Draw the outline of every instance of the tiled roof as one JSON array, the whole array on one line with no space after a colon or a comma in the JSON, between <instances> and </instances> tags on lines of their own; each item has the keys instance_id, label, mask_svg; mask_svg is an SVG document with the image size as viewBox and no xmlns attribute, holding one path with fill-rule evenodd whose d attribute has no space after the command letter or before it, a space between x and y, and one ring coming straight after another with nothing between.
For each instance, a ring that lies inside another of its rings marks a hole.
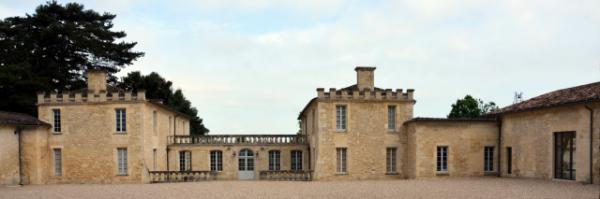
<instances>
[{"instance_id":1,"label":"tiled roof","mask_svg":"<svg viewBox=\"0 0 600 199\"><path fill-rule=\"evenodd\" d=\"M341 89L338 91L359 91L358 86L359 85L355 84ZM385 90L377 87L374 87L374 90L377 91L383 91Z\"/></svg>"},{"instance_id":2,"label":"tiled roof","mask_svg":"<svg viewBox=\"0 0 600 199\"><path fill-rule=\"evenodd\" d=\"M515 104L502 108L493 114L503 113L518 112L541 108L545 108L563 105L567 105L574 104L590 102L600 101L600 82L597 82L588 84L554 91L544 94L519 103Z\"/></svg>"},{"instance_id":3,"label":"tiled roof","mask_svg":"<svg viewBox=\"0 0 600 199\"><path fill-rule=\"evenodd\" d=\"M49 125L49 124L39 120L36 118L26 114L20 113L1 111L0 112L0 124L21 125L30 126Z\"/></svg>"},{"instance_id":4,"label":"tiled roof","mask_svg":"<svg viewBox=\"0 0 600 199\"><path fill-rule=\"evenodd\" d=\"M435 118L421 117L417 117L410 120L405 122L405 123L416 122L496 122L495 118L491 117L487 117L469 118Z\"/></svg>"}]
</instances>

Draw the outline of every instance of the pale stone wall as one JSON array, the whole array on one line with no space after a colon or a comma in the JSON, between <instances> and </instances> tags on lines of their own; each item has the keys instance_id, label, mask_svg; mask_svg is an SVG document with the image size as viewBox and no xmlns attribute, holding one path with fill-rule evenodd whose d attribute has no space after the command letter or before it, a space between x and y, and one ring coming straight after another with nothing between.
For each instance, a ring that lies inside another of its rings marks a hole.
<instances>
[{"instance_id":1,"label":"pale stone wall","mask_svg":"<svg viewBox=\"0 0 600 199\"><path fill-rule=\"evenodd\" d=\"M222 180L234 180L238 179L238 155L242 149L249 149L254 153L255 171L254 169L255 179L258 179L259 175L259 171L264 171L268 170L268 152L271 150L279 150L281 155L280 159L281 170L290 170L291 164L291 150L301 150L303 155L302 160L303 164L302 169L307 171L307 163L308 153L306 145L269 145L257 146L253 145L245 146L240 145L228 146L212 146L190 145L173 145L169 147L169 171L178 171L180 168L179 161L179 151L191 151L192 170L197 171L210 171L210 151L217 150L222 151L223 159L223 171L218 172L217 179Z\"/></svg>"},{"instance_id":2,"label":"pale stone wall","mask_svg":"<svg viewBox=\"0 0 600 199\"><path fill-rule=\"evenodd\" d=\"M518 113L507 114L503 116L502 136L502 145L503 153L505 153L506 147L512 147L512 174L507 174L506 169L506 164L502 165L502 175L506 177L523 177L547 179L554 179L554 133L572 131L576 132L576 152L575 157L576 181L589 182L589 142L590 112L582 105L560 107L543 109ZM598 125L600 124L599 103L594 105L596 111L594 123L595 132L594 137L595 146L593 147L595 151L595 171L598 172L600 166L598 151L600 147L598 139L600 135L598 131ZM597 172L595 175L595 182L600 183L600 177ZM503 163L506 163L506 156L502 155Z\"/></svg>"},{"instance_id":3,"label":"pale stone wall","mask_svg":"<svg viewBox=\"0 0 600 199\"><path fill-rule=\"evenodd\" d=\"M495 172L488 173L484 172L484 147L489 146L494 146L494 171L498 170L497 161L498 149L497 145L498 131L498 125L494 122L475 122L433 121L415 121L406 124L408 145L405 171L407 172L405 176L410 178L421 177L431 177L441 175L446 176L482 176L488 174L495 174ZM436 169L437 146L448 146L448 172L438 173Z\"/></svg>"},{"instance_id":4,"label":"pale stone wall","mask_svg":"<svg viewBox=\"0 0 600 199\"><path fill-rule=\"evenodd\" d=\"M167 137L177 131L178 135L189 134L189 128L183 125L189 125L188 119L161 107L145 101L117 101L113 102L65 103L45 103L38 106L40 120L53 124L52 109L61 109L61 132L57 134L53 133L51 128L39 133L41 135L30 135L24 141L27 145L27 151L25 163L29 182L34 184L59 183L137 183L149 181L148 170L166 170L166 159ZM128 175L124 176L117 175L117 148L127 148L128 156ZM127 130L125 134L117 133L116 127L115 108L126 108L126 124ZM62 149L63 159L62 163L63 169L62 176L54 176L53 151L54 147ZM154 110L157 114L156 125L154 123ZM179 129L175 129L177 121ZM169 125L169 116L172 120Z\"/></svg>"},{"instance_id":5,"label":"pale stone wall","mask_svg":"<svg viewBox=\"0 0 600 199\"><path fill-rule=\"evenodd\" d=\"M13 185L19 183L19 165L18 154L18 136L15 132L16 127L7 125L0 125L0 185L12 184Z\"/></svg>"},{"instance_id":6,"label":"pale stone wall","mask_svg":"<svg viewBox=\"0 0 600 199\"><path fill-rule=\"evenodd\" d=\"M389 146L397 148L397 172L401 173L404 146L400 141L400 136L403 132L402 124L406 121L412 118L414 101L362 100L317 100L317 107L318 117L317 146L315 154L316 160L314 169L316 179L321 180L366 179L383 179L398 178L402 175L386 175L386 150ZM336 172L336 148L339 147L347 148L347 174L341 175ZM346 105L347 109L347 130L343 132L336 131L336 105ZM389 131L387 119L388 113L388 105L394 105L397 107L396 120L396 131Z\"/></svg>"}]
</instances>

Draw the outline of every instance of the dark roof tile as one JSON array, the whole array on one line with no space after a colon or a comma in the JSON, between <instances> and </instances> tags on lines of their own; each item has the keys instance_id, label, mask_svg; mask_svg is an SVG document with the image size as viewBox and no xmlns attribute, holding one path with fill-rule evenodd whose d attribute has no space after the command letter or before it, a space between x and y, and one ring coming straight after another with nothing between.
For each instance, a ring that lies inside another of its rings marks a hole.
<instances>
[{"instance_id":1,"label":"dark roof tile","mask_svg":"<svg viewBox=\"0 0 600 199\"><path fill-rule=\"evenodd\" d=\"M492 113L493 114L516 112L524 111L541 108L545 108L563 105L575 104L580 103L600 101L600 82L596 82L588 84L564 89L558 90L541 95L519 103L515 104L502 108L496 112Z\"/></svg>"}]
</instances>

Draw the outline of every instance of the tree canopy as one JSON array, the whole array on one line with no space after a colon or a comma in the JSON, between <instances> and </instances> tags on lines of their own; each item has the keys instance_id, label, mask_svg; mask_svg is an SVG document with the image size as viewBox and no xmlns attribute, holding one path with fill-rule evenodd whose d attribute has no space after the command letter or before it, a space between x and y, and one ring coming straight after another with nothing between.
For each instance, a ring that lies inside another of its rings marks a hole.
<instances>
[{"instance_id":1,"label":"tree canopy","mask_svg":"<svg viewBox=\"0 0 600 199\"><path fill-rule=\"evenodd\" d=\"M109 13L100 14L92 10L86 10L83 5L75 3L60 4L55 1L51 1L37 7L34 13L21 16L10 17L0 20L0 92L3 96L0 100L0 109L21 112L36 115L36 91L74 90L85 86L85 79L84 72L91 68L107 71L112 81L116 80L113 74L124 68L143 55L143 52L134 52L133 47L138 43L121 41L127 34L122 31L112 31L113 25L112 20L117 16Z\"/></svg>"},{"instance_id":2,"label":"tree canopy","mask_svg":"<svg viewBox=\"0 0 600 199\"><path fill-rule=\"evenodd\" d=\"M463 99L457 99L456 103L452 104L452 108L447 118L474 118L482 116L486 114L494 111L498 109L497 105L493 102L484 103L483 100L474 98L470 95L466 95Z\"/></svg>"},{"instance_id":3,"label":"tree canopy","mask_svg":"<svg viewBox=\"0 0 600 199\"><path fill-rule=\"evenodd\" d=\"M197 109L192 106L190 101L186 99L180 88L173 91L171 81L166 80L157 73L153 72L147 75L142 75L139 71L135 71L122 78L117 84L121 88L135 91L142 89L146 91L146 98L151 99L162 99L164 104L180 112L192 117L190 121L190 132L194 135L202 135L206 134L210 131L204 126L203 121L198 115Z\"/></svg>"}]
</instances>

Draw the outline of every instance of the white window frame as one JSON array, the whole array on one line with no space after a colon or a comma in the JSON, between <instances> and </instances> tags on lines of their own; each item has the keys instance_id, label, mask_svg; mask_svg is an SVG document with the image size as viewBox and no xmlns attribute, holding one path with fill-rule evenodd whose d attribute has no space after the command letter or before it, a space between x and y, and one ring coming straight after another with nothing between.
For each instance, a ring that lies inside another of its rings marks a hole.
<instances>
[{"instance_id":1,"label":"white window frame","mask_svg":"<svg viewBox=\"0 0 600 199\"><path fill-rule=\"evenodd\" d=\"M396 124L397 110L397 106L395 105L388 105L388 130L391 132L395 132L397 127Z\"/></svg>"},{"instance_id":2,"label":"white window frame","mask_svg":"<svg viewBox=\"0 0 600 199\"><path fill-rule=\"evenodd\" d=\"M183 151L179 151L179 171L192 171L191 152L192 151L185 150Z\"/></svg>"},{"instance_id":3,"label":"white window frame","mask_svg":"<svg viewBox=\"0 0 600 199\"><path fill-rule=\"evenodd\" d=\"M117 148L117 169L118 167L117 172L119 176L124 176L128 175L128 153L127 148Z\"/></svg>"},{"instance_id":4,"label":"white window frame","mask_svg":"<svg viewBox=\"0 0 600 199\"><path fill-rule=\"evenodd\" d=\"M214 151L210 151L210 170L213 171L219 171L219 172L223 170L223 158L222 160L223 155L222 151L218 150L212 150Z\"/></svg>"},{"instance_id":5,"label":"white window frame","mask_svg":"<svg viewBox=\"0 0 600 199\"><path fill-rule=\"evenodd\" d=\"M59 109L52 109L53 121L53 133L56 134L60 134L62 129L61 120L61 110Z\"/></svg>"},{"instance_id":6,"label":"white window frame","mask_svg":"<svg viewBox=\"0 0 600 199\"><path fill-rule=\"evenodd\" d=\"M124 108L119 108L115 109L116 128L116 132L119 133L126 133L127 129L127 122L126 117L127 119L126 109Z\"/></svg>"},{"instance_id":7,"label":"white window frame","mask_svg":"<svg viewBox=\"0 0 600 199\"><path fill-rule=\"evenodd\" d=\"M281 170L281 151L277 150L271 150L267 153L269 153L269 164L268 166L270 171L276 171Z\"/></svg>"},{"instance_id":8,"label":"white window frame","mask_svg":"<svg viewBox=\"0 0 600 199\"><path fill-rule=\"evenodd\" d=\"M336 173L339 174L344 175L348 173L347 166L347 148L341 147L337 148L336 149Z\"/></svg>"},{"instance_id":9,"label":"white window frame","mask_svg":"<svg viewBox=\"0 0 600 199\"><path fill-rule=\"evenodd\" d=\"M448 154L449 154L448 150L448 146L437 146L436 151L436 170L439 174L439 172L443 173L444 172L448 172Z\"/></svg>"},{"instance_id":10,"label":"white window frame","mask_svg":"<svg viewBox=\"0 0 600 199\"><path fill-rule=\"evenodd\" d=\"M484 149L484 172L493 172L495 171L494 164L494 155L495 147L493 146L485 146Z\"/></svg>"},{"instance_id":11,"label":"white window frame","mask_svg":"<svg viewBox=\"0 0 600 199\"><path fill-rule=\"evenodd\" d=\"M290 170L297 171L299 171L303 169L302 166L304 165L302 164L303 158L303 151L301 150L292 150L291 152L290 150L291 159L291 163Z\"/></svg>"},{"instance_id":12,"label":"white window frame","mask_svg":"<svg viewBox=\"0 0 600 199\"><path fill-rule=\"evenodd\" d=\"M337 104L339 105L335 105L336 113L336 130L340 132L345 132L347 129L348 128L347 124L347 117L348 113L347 109L347 105L341 104Z\"/></svg>"},{"instance_id":13,"label":"white window frame","mask_svg":"<svg viewBox=\"0 0 600 199\"><path fill-rule=\"evenodd\" d=\"M54 168L54 175L57 176L62 176L62 149L60 148L54 148L53 150Z\"/></svg>"},{"instance_id":14,"label":"white window frame","mask_svg":"<svg viewBox=\"0 0 600 199\"><path fill-rule=\"evenodd\" d=\"M386 173L390 174L394 174L397 173L397 148L395 147L390 147L386 148Z\"/></svg>"}]
</instances>

